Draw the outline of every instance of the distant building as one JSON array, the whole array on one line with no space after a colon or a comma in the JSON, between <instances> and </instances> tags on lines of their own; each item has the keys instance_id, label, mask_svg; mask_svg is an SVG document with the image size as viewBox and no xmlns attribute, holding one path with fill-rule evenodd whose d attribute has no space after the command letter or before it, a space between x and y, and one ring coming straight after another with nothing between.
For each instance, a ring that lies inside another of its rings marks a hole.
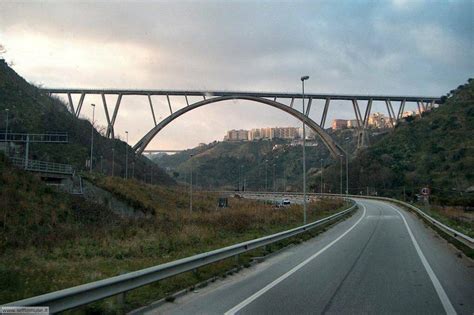
<instances>
[{"instance_id":1,"label":"distant building","mask_svg":"<svg viewBox=\"0 0 474 315\"><path fill-rule=\"evenodd\" d=\"M368 125L371 128L378 129L391 128L392 126L390 120L390 118L385 116L384 114L377 112L375 113L374 113L369 116Z\"/></svg>"},{"instance_id":2,"label":"distant building","mask_svg":"<svg viewBox=\"0 0 474 315\"><path fill-rule=\"evenodd\" d=\"M273 138L287 139L290 140L299 137L299 128L293 127L275 127L277 128L272 128Z\"/></svg>"},{"instance_id":3,"label":"distant building","mask_svg":"<svg viewBox=\"0 0 474 315\"><path fill-rule=\"evenodd\" d=\"M415 111L406 111L402 113L402 118L404 118L414 116L417 114Z\"/></svg>"},{"instance_id":4,"label":"distant building","mask_svg":"<svg viewBox=\"0 0 474 315\"><path fill-rule=\"evenodd\" d=\"M347 120L347 128L357 128L359 127L357 119L350 119L352 120Z\"/></svg>"},{"instance_id":5,"label":"distant building","mask_svg":"<svg viewBox=\"0 0 474 315\"><path fill-rule=\"evenodd\" d=\"M249 131L240 129L241 130L229 130L224 138L224 141L245 141L249 139Z\"/></svg>"},{"instance_id":6,"label":"distant building","mask_svg":"<svg viewBox=\"0 0 474 315\"><path fill-rule=\"evenodd\" d=\"M333 130L337 130L346 129L348 126L348 121L343 119L334 119L332 122L332 128Z\"/></svg>"}]
</instances>

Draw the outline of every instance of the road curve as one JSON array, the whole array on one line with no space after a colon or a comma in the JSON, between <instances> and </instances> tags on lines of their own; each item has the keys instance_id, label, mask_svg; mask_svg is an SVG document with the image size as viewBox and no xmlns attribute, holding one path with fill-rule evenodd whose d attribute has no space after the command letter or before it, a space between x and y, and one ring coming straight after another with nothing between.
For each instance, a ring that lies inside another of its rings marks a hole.
<instances>
[{"instance_id":1,"label":"road curve","mask_svg":"<svg viewBox=\"0 0 474 315\"><path fill-rule=\"evenodd\" d=\"M301 244L287 249L258 265L194 293L189 294L177 300L143 312L147 314L352 314L366 313L377 314L474 314L474 263L456 250L412 214L386 202L358 199L359 209L355 215L335 226L319 236Z\"/></svg>"}]
</instances>

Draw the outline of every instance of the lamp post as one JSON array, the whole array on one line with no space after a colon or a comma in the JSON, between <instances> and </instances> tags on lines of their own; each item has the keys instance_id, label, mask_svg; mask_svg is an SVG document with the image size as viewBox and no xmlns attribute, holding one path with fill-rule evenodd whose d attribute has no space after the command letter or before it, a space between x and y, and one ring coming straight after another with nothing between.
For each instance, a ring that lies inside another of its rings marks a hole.
<instances>
[{"instance_id":1,"label":"lamp post","mask_svg":"<svg viewBox=\"0 0 474 315\"><path fill-rule=\"evenodd\" d=\"M320 193L323 194L323 159L320 159L321 165L321 171L320 186Z\"/></svg>"},{"instance_id":2,"label":"lamp post","mask_svg":"<svg viewBox=\"0 0 474 315\"><path fill-rule=\"evenodd\" d=\"M349 180L348 163L348 154L349 153L345 152L346 164L346 197L348 196L349 192Z\"/></svg>"},{"instance_id":3,"label":"lamp post","mask_svg":"<svg viewBox=\"0 0 474 315\"><path fill-rule=\"evenodd\" d=\"M309 80L309 76L303 76L301 77L302 87L302 102L303 124L303 156L303 196L304 214L304 218L303 223L306 224L307 218L306 220L307 214L306 193L306 166L305 151L306 141L305 124L306 120L305 109L305 99L304 84L305 80Z\"/></svg>"},{"instance_id":4,"label":"lamp post","mask_svg":"<svg viewBox=\"0 0 474 315\"><path fill-rule=\"evenodd\" d=\"M112 177L114 177L115 160L115 148L112 148Z\"/></svg>"},{"instance_id":5,"label":"lamp post","mask_svg":"<svg viewBox=\"0 0 474 315\"><path fill-rule=\"evenodd\" d=\"M265 191L269 190L268 189L267 184L267 172L268 160L265 160Z\"/></svg>"},{"instance_id":6,"label":"lamp post","mask_svg":"<svg viewBox=\"0 0 474 315\"><path fill-rule=\"evenodd\" d=\"M193 209L193 186L192 188L193 182L193 176L192 178L193 172L193 165L192 160L193 154L190 154L190 163L191 167L190 176L190 213L192 213Z\"/></svg>"},{"instance_id":7,"label":"lamp post","mask_svg":"<svg viewBox=\"0 0 474 315\"><path fill-rule=\"evenodd\" d=\"M8 137L7 136L8 132L9 118L9 108L5 109L6 113L6 119L5 136L5 152L8 157L9 146L7 141Z\"/></svg>"},{"instance_id":8,"label":"lamp post","mask_svg":"<svg viewBox=\"0 0 474 315\"><path fill-rule=\"evenodd\" d=\"M126 161L125 170L125 178L128 179L128 133L129 135L128 131L125 131L126 135L126 154L125 159L126 159L125 163Z\"/></svg>"},{"instance_id":9,"label":"lamp post","mask_svg":"<svg viewBox=\"0 0 474 315\"><path fill-rule=\"evenodd\" d=\"M343 182L342 184L343 178L342 163L343 163L342 161L343 155L341 154L339 155L340 159L340 195L342 195L343 190L342 186L343 188Z\"/></svg>"},{"instance_id":10,"label":"lamp post","mask_svg":"<svg viewBox=\"0 0 474 315\"><path fill-rule=\"evenodd\" d=\"M92 117L91 130L91 141L90 158L90 172L92 172L93 166L93 161L92 163L93 155L93 141L94 129L95 111L95 104L91 104L93 111Z\"/></svg>"},{"instance_id":11,"label":"lamp post","mask_svg":"<svg viewBox=\"0 0 474 315\"><path fill-rule=\"evenodd\" d=\"M239 184L238 191L240 191L243 185L242 186L243 181L242 176L242 171L243 165L240 165L239 174Z\"/></svg>"}]
</instances>

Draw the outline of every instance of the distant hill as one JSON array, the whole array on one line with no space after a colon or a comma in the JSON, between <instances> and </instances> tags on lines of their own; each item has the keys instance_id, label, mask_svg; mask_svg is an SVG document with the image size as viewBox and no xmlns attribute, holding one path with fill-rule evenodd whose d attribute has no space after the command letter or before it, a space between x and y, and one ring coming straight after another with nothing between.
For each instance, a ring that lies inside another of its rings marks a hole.
<instances>
[{"instance_id":1,"label":"distant hill","mask_svg":"<svg viewBox=\"0 0 474 315\"><path fill-rule=\"evenodd\" d=\"M6 108L9 108L9 132L25 133L68 132L70 143L54 145L34 144L30 145L30 158L60 163L72 164L76 170L85 170L85 163L90 155L90 143L91 125L89 121L77 118L67 110L66 105L57 98L51 97L26 81L21 77L2 60L0 60L0 132L4 133L6 121ZM95 131L94 138L94 158L95 171L100 171L101 155L103 159L102 167L105 173L110 174L112 167L112 148L115 148L115 163L114 172L116 176L124 175L126 143L118 139L112 140L102 136L99 132ZM135 157L134 176L143 180L153 171L154 184L175 184L174 180L153 163L143 157ZM130 159L129 164L131 175L132 151L129 146ZM17 153L22 156L21 152Z\"/></svg>"},{"instance_id":2,"label":"distant hill","mask_svg":"<svg viewBox=\"0 0 474 315\"><path fill-rule=\"evenodd\" d=\"M292 191L302 190L302 145L292 146L290 141L278 139L270 140L235 142L215 142L171 155L157 155L152 158L160 166L168 170L177 180L189 182L189 175L192 165L193 171L193 181L195 185L208 189L236 189L245 184L247 190L265 190L265 177L269 191L273 189L273 165L275 165L275 189L279 191L287 190ZM332 163L328 150L320 141L308 142L311 146L307 146L307 166L308 174L319 171L322 158L323 166ZM355 150L357 141L356 134L353 130L342 130L331 134L339 143L343 143L345 148L351 152ZM264 173L267 163L267 175Z\"/></svg>"},{"instance_id":3,"label":"distant hill","mask_svg":"<svg viewBox=\"0 0 474 315\"><path fill-rule=\"evenodd\" d=\"M474 182L474 80L470 79L468 83L460 86L443 97L444 104L429 112L424 113L422 118L411 119L398 125L393 132L374 144L366 150L360 152L350 163L350 193L366 192L367 188L371 191L383 195L402 196L404 188L407 198L414 198L419 192L422 187L430 187L433 196L432 200L439 203L466 204L474 202L473 190ZM335 164L328 168L324 179L330 189L335 192L339 192L339 165ZM318 189L320 177L315 175L311 183L312 187Z\"/></svg>"}]
</instances>

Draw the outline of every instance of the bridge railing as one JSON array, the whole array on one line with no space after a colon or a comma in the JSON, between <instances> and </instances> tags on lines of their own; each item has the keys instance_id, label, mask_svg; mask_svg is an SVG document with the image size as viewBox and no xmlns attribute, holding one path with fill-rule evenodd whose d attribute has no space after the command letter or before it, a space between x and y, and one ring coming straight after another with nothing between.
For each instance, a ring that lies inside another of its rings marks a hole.
<instances>
[{"instance_id":1,"label":"bridge railing","mask_svg":"<svg viewBox=\"0 0 474 315\"><path fill-rule=\"evenodd\" d=\"M219 261L295 236L322 225L336 220L356 209L357 207L355 203L351 201L352 205L347 209L327 217L299 227L264 237L233 245L223 248L200 254L163 264L114 277L66 289L30 298L6 304L5 306L48 306L51 313L55 313L74 308L115 295L123 293L157 281L177 275Z\"/></svg>"},{"instance_id":2,"label":"bridge railing","mask_svg":"<svg viewBox=\"0 0 474 315\"><path fill-rule=\"evenodd\" d=\"M32 142L51 143L68 143L68 133L50 133L40 134L18 133L7 133L5 138L5 131L0 134L0 142L6 142L4 141L13 142L29 142L34 143Z\"/></svg>"},{"instance_id":3,"label":"bridge railing","mask_svg":"<svg viewBox=\"0 0 474 315\"><path fill-rule=\"evenodd\" d=\"M14 166L30 171L34 172L51 173L69 175L71 175L75 172L72 166L68 164L64 164L35 160L26 160L23 158L12 157L10 160Z\"/></svg>"}]
</instances>

